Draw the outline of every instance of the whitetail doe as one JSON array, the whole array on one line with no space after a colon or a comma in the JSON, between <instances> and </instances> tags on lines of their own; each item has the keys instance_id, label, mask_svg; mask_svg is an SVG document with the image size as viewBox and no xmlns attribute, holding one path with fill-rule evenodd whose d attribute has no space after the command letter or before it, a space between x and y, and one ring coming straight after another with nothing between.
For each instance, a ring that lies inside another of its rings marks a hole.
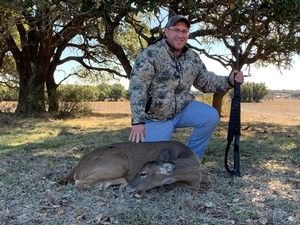
<instances>
[{"instance_id":1,"label":"whitetail doe","mask_svg":"<svg viewBox=\"0 0 300 225\"><path fill-rule=\"evenodd\" d=\"M57 182L59 184L65 184L69 182L75 182L76 185L93 185L102 183L119 184L127 185L126 190L130 192L135 192L169 184L178 183L184 183L198 189L201 183L209 183L210 181L206 171L203 171L198 158L191 149L182 143L175 141L162 141L160 142L147 142L137 143L129 142L117 143L100 147L85 155L73 170L68 175Z\"/></svg>"}]
</instances>

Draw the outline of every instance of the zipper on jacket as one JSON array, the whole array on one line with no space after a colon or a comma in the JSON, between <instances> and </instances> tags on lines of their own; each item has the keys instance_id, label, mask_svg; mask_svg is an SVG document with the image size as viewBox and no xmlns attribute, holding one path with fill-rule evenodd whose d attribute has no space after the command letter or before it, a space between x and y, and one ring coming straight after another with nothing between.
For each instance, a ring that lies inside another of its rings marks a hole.
<instances>
[{"instance_id":1,"label":"zipper on jacket","mask_svg":"<svg viewBox=\"0 0 300 225\"><path fill-rule=\"evenodd\" d=\"M178 58L175 57L175 62L176 70L179 76L178 81L178 85L176 89L174 91L175 107L174 117L177 113L177 100L176 96L178 89L179 85L180 86L182 78L181 69L180 65L178 65L179 59L183 56L181 56Z\"/></svg>"}]
</instances>

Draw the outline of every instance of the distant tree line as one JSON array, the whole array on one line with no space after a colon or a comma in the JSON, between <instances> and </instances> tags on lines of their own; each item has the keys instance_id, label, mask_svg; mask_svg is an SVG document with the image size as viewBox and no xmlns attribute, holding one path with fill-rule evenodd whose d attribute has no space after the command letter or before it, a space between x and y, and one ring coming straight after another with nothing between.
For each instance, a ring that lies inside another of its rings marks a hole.
<instances>
[{"instance_id":1,"label":"distant tree line","mask_svg":"<svg viewBox=\"0 0 300 225\"><path fill-rule=\"evenodd\" d=\"M292 98L299 99L300 99L300 90L286 90L282 89L284 90L271 90L270 89L269 94L274 96L279 94L282 95L288 96Z\"/></svg>"},{"instance_id":2,"label":"distant tree line","mask_svg":"<svg viewBox=\"0 0 300 225\"><path fill-rule=\"evenodd\" d=\"M292 98L300 98L300 90L299 92L293 93L291 95Z\"/></svg>"},{"instance_id":3,"label":"distant tree line","mask_svg":"<svg viewBox=\"0 0 300 225\"><path fill-rule=\"evenodd\" d=\"M113 84L109 84L104 82L96 86L89 85L67 84L68 85L63 84L58 87L58 95L60 101L71 102L104 101L116 101L124 99L128 100L129 98L128 92L123 85L117 83ZM258 102L268 95L272 96L276 93L281 93L286 94L294 98L300 98L300 90L269 90L264 83L245 82L241 87L241 102ZM4 86L0 86L0 101L18 101L18 91ZM211 105L212 99L212 95L207 95L199 94L199 91L192 91L192 94ZM229 96L233 98L233 90L229 91Z\"/></svg>"},{"instance_id":4,"label":"distant tree line","mask_svg":"<svg viewBox=\"0 0 300 225\"><path fill-rule=\"evenodd\" d=\"M66 84L68 85L63 84L58 87L58 91L59 101L72 102L100 101L104 101L106 100L113 101L117 101L123 99L128 99L128 93L124 86L120 84L116 83L114 84L102 83L96 86L86 85L70 84ZM18 101L18 91L4 86L0 86L0 101Z\"/></svg>"}]
</instances>

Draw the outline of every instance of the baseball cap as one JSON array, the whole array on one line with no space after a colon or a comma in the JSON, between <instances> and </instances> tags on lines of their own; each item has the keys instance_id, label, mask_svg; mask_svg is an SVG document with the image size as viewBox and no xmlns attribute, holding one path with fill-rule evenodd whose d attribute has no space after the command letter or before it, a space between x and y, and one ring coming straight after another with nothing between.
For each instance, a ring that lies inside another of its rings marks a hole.
<instances>
[{"instance_id":1,"label":"baseball cap","mask_svg":"<svg viewBox=\"0 0 300 225\"><path fill-rule=\"evenodd\" d=\"M166 25L167 28L174 25L175 24L179 21L185 22L187 25L189 29L190 27L190 23L187 18L182 15L174 15L176 16L172 16L169 20Z\"/></svg>"}]
</instances>

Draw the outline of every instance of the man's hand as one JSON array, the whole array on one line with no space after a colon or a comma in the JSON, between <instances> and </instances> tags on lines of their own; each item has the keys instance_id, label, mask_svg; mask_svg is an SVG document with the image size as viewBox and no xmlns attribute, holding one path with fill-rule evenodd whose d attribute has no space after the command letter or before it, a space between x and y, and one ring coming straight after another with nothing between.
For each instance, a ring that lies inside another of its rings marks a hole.
<instances>
[{"instance_id":1,"label":"man's hand","mask_svg":"<svg viewBox=\"0 0 300 225\"><path fill-rule=\"evenodd\" d=\"M236 77L235 78L236 81L241 84L244 83L244 77L243 72L235 70L231 73L231 74L229 78L229 83L230 81L231 86L234 86L234 74L237 73Z\"/></svg>"},{"instance_id":2,"label":"man's hand","mask_svg":"<svg viewBox=\"0 0 300 225\"><path fill-rule=\"evenodd\" d=\"M140 142L144 142L144 138L146 137L146 132L145 125L143 124L139 124L135 125L132 125L132 128L129 139L130 140L133 142L139 143Z\"/></svg>"}]
</instances>

